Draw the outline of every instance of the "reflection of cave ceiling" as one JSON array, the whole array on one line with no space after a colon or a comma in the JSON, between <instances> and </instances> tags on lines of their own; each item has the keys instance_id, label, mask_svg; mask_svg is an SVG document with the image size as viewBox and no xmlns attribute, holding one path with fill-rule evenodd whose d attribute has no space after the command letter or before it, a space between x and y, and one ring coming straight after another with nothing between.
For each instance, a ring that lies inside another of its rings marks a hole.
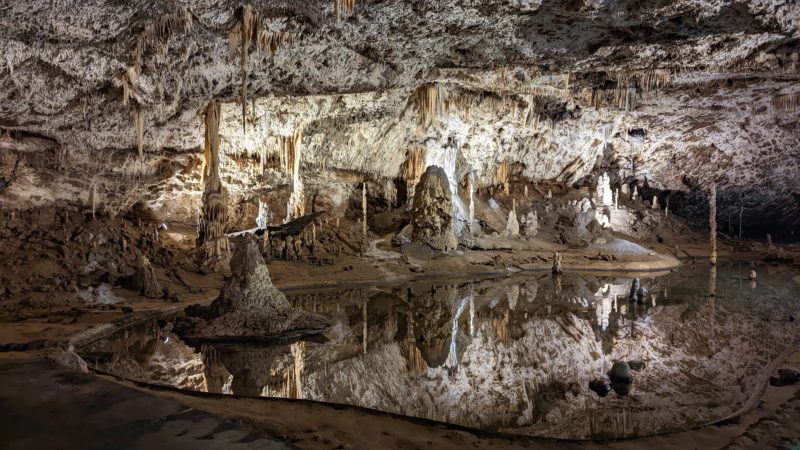
<instances>
[{"instance_id":1,"label":"reflection of cave ceiling","mask_svg":"<svg viewBox=\"0 0 800 450\"><path fill-rule=\"evenodd\" d=\"M745 191L793 221L800 220L798 172L800 139L797 105L799 4L779 1L607 0L564 1L542 0L455 1L449 0L358 2L354 16L337 22L331 0L252 1L268 29L301 33L297 42L280 48L272 57L251 53L248 93L254 100L248 133L241 133L239 105L230 104L223 110L223 149L228 153L274 151L274 138L304 127L304 163L364 171L383 176L398 176L409 145L424 144L435 154L451 136L459 143L461 173L473 168L487 184L501 160L524 164L526 176L551 179L578 156L586 163L578 178L599 167L616 174L635 166L637 176L660 188L680 189L715 178L725 192ZM134 63L132 52L137 36L160 16L187 6L192 16L192 29L173 34L162 56L144 53L141 75L131 92L145 113L145 152L150 160L198 152L203 140L199 113L210 98L235 103L240 89L239 64L228 54L228 34L238 2L221 0L183 1L32 0L0 3L0 127L19 135L51 137L68 150L70 167L80 167L58 190L79 189L90 173L118 171L119 162L98 170L97 163L136 154L136 144L130 109L122 104L121 74ZM431 129L419 131L413 93L422 82L438 82L469 101L470 114L444 114ZM0 136L0 152L24 144ZM40 178L31 175L26 180L41 190ZM604 98L597 108L592 96Z\"/></svg>"}]
</instances>

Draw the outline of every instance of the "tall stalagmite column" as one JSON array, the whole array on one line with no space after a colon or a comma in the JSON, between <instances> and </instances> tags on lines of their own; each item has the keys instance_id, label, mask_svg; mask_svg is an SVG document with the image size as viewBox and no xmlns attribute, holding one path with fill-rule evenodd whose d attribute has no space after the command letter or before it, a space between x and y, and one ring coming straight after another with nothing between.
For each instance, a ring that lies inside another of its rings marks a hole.
<instances>
[{"instance_id":1,"label":"tall stalagmite column","mask_svg":"<svg viewBox=\"0 0 800 450\"><path fill-rule=\"evenodd\" d=\"M715 182L712 182L710 189L709 202L709 210L710 239L711 251L710 259L712 265L716 265L717 261L717 228L716 213L717 215L716 187Z\"/></svg>"},{"instance_id":2,"label":"tall stalagmite column","mask_svg":"<svg viewBox=\"0 0 800 450\"><path fill-rule=\"evenodd\" d=\"M201 249L202 265L211 270L218 270L223 268L230 255L230 246L225 230L227 219L227 192L222 185L219 173L220 165L219 149L220 145L219 132L220 114L220 107L218 103L211 101L207 107L205 121L205 142L206 174L201 213L198 223L198 236L196 242L197 247Z\"/></svg>"}]
</instances>

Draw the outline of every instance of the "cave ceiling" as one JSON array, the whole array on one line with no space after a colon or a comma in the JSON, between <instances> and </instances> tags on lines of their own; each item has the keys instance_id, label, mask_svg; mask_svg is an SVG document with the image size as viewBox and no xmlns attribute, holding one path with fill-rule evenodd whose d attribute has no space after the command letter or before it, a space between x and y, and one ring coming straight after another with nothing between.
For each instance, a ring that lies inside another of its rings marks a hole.
<instances>
[{"instance_id":1,"label":"cave ceiling","mask_svg":"<svg viewBox=\"0 0 800 450\"><path fill-rule=\"evenodd\" d=\"M143 151L148 159L199 153L203 143L202 115L209 100L223 101L222 150L230 154L266 152L278 137L303 129L304 164L352 170L389 178L401 175L407 147L422 145L434 152L454 141L459 147L459 172L473 171L487 185L503 160L513 164L533 180L555 179L577 157L583 162L572 182L606 170L614 176L634 176L659 189L684 190L717 182L724 202L735 197L793 224L800 222L800 125L798 121L800 8L797 2L776 0L729 1L500 0L356 0L353 15L337 13L334 0L249 1L267 31L294 37L273 51L249 51L247 129L242 129L240 60L229 50L229 34L242 10L242 1L3 0L0 4L0 106L0 151L63 148L76 160L61 171L72 180L60 188L79 190L94 161L116 161L137 154L132 104L141 110L144 120ZM455 106L428 127L421 127L414 98L420 85L443 86ZM157 45L146 46L137 59L137 42L160 17L182 17L179 27L165 31ZM139 74L132 83L124 77L133 66ZM246 192L249 186L243 183L230 189ZM122 104L126 87L133 101ZM79 173L67 175L72 167L83 167ZM31 186L42 181L29 176Z\"/></svg>"}]
</instances>

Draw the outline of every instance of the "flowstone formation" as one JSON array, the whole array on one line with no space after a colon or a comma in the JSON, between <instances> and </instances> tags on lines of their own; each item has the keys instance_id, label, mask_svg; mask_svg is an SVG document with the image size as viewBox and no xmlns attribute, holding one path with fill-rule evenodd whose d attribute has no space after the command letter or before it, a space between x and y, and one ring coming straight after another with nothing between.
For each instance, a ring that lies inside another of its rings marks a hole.
<instances>
[{"instance_id":1,"label":"flowstone formation","mask_svg":"<svg viewBox=\"0 0 800 450\"><path fill-rule=\"evenodd\" d=\"M458 244L456 236L453 212L453 201L447 177L443 169L437 166L429 166L415 188L415 195L413 203L413 216L412 221L413 229L412 238L416 241L422 242L439 251L446 251L455 249Z\"/></svg>"},{"instance_id":2,"label":"flowstone formation","mask_svg":"<svg viewBox=\"0 0 800 450\"><path fill-rule=\"evenodd\" d=\"M230 340L257 341L289 338L297 335L312 334L325 330L329 325L329 321L324 317L292 307L284 294L273 285L268 270L255 239L248 238L237 245L230 263L232 276L225 284L212 304L207 307L187 308L187 318L176 327L176 331L191 340L202 341L223 341Z\"/></svg>"},{"instance_id":3,"label":"flowstone formation","mask_svg":"<svg viewBox=\"0 0 800 450\"><path fill-rule=\"evenodd\" d=\"M227 219L227 192L221 181L219 172L220 164L220 139L219 135L220 107L217 102L210 102L206 110L205 125L205 182L202 200L202 209L197 228L198 235L196 242L199 249L200 263L202 269L217 271L225 264L230 252L229 242L225 230Z\"/></svg>"}]
</instances>

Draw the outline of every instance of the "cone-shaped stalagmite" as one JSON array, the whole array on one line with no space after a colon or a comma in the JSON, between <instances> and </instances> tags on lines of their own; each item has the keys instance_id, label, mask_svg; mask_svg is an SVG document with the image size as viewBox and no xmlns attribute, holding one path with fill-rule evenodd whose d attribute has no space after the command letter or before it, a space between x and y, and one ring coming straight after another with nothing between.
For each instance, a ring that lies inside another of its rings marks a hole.
<instances>
[{"instance_id":1,"label":"cone-shaped stalagmite","mask_svg":"<svg viewBox=\"0 0 800 450\"><path fill-rule=\"evenodd\" d=\"M188 309L187 314L193 317L180 325L180 333L194 339L238 338L259 339L279 335L290 332L317 332L327 327L330 323L324 317L292 307L283 293L274 286L271 280L267 266L261 254L256 240L251 237L238 243L230 263L231 277L222 288L218 297L209 307Z\"/></svg>"},{"instance_id":2,"label":"cone-shaped stalagmite","mask_svg":"<svg viewBox=\"0 0 800 450\"><path fill-rule=\"evenodd\" d=\"M227 191L223 186L219 175L220 163L219 152L220 140L219 136L220 108L219 103L212 102L207 106L205 122L205 138L206 174L201 213L198 223L198 234L196 245L202 249L201 253L202 259L201 264L205 269L216 270L221 269L220 264L225 262L229 256L230 250L228 238L225 232L227 220Z\"/></svg>"},{"instance_id":3,"label":"cone-shaped stalagmite","mask_svg":"<svg viewBox=\"0 0 800 450\"><path fill-rule=\"evenodd\" d=\"M142 255L138 258L135 274L135 283L140 293L149 298L157 298L162 296L162 290L155 276L155 272L149 260L146 256Z\"/></svg>"}]
</instances>

